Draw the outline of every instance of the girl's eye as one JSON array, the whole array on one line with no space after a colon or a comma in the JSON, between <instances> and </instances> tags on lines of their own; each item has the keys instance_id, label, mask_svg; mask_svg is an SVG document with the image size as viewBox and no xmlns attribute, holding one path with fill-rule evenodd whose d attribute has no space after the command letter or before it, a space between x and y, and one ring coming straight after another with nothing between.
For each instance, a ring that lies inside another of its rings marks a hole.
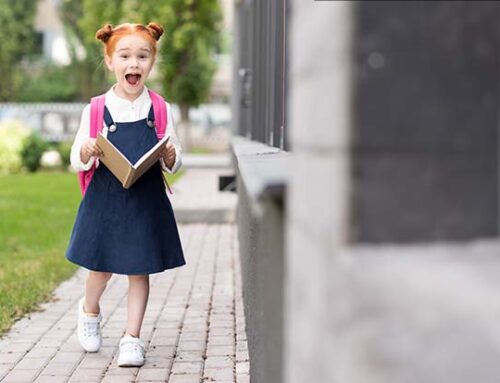
<instances>
[{"instance_id":1,"label":"girl's eye","mask_svg":"<svg viewBox=\"0 0 500 383\"><path fill-rule=\"evenodd\" d=\"M128 58L128 55L121 55L120 57L124 59Z\"/></svg>"},{"instance_id":2,"label":"girl's eye","mask_svg":"<svg viewBox=\"0 0 500 383\"><path fill-rule=\"evenodd\" d=\"M138 57L141 59L146 59L149 57L145 55L142 55Z\"/></svg>"}]
</instances>

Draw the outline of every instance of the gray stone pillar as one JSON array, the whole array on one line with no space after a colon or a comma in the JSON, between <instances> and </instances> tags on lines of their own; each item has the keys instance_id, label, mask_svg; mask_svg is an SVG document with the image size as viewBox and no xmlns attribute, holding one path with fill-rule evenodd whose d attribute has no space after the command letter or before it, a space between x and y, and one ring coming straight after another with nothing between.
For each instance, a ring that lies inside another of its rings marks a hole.
<instances>
[{"instance_id":1,"label":"gray stone pillar","mask_svg":"<svg viewBox=\"0 0 500 383\"><path fill-rule=\"evenodd\" d=\"M346 243L348 236L350 174L351 80L352 3L348 2L313 2L296 0L289 2L289 47L288 100L289 104L288 127L291 131L292 158L287 203L287 213L285 273L285 375L284 382L291 383L313 382L318 383L333 382L334 373L332 311L337 302L333 302L331 292L335 282L332 272L339 247Z\"/></svg>"},{"instance_id":2,"label":"gray stone pillar","mask_svg":"<svg viewBox=\"0 0 500 383\"><path fill-rule=\"evenodd\" d=\"M493 2L308 2L297 0L289 2L289 20L288 127L291 131L292 154L287 195L285 230L284 383L444 383L495 382L499 377L500 342L498 320L500 288L499 277L498 242L428 244L439 239L463 239L497 235L498 165L499 46L498 19L500 6ZM427 241L426 245L372 245L359 242L389 242Z\"/></svg>"},{"instance_id":3,"label":"gray stone pillar","mask_svg":"<svg viewBox=\"0 0 500 383\"><path fill-rule=\"evenodd\" d=\"M354 182L353 199L353 238L360 242L407 242L467 239L496 236L498 232L498 113L500 98L500 6L499 2L465 1L371 1L357 3L354 15L356 41L353 47L354 58L353 171Z\"/></svg>"}]
</instances>

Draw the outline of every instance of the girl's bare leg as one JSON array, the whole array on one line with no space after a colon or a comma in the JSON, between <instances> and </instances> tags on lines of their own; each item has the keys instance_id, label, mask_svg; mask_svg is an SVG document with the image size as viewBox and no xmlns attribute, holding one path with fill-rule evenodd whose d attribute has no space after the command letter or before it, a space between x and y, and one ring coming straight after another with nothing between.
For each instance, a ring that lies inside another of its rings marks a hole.
<instances>
[{"instance_id":1,"label":"girl's bare leg","mask_svg":"<svg viewBox=\"0 0 500 383\"><path fill-rule=\"evenodd\" d=\"M129 275L128 308L128 313L126 334L139 338L140 336L140 332L149 296L149 275Z\"/></svg>"},{"instance_id":2,"label":"girl's bare leg","mask_svg":"<svg viewBox=\"0 0 500 383\"><path fill-rule=\"evenodd\" d=\"M106 287L107 283L111 277L113 273L101 272L89 271L85 286L85 293L84 312L89 313L98 314L100 311L99 301Z\"/></svg>"}]
</instances>

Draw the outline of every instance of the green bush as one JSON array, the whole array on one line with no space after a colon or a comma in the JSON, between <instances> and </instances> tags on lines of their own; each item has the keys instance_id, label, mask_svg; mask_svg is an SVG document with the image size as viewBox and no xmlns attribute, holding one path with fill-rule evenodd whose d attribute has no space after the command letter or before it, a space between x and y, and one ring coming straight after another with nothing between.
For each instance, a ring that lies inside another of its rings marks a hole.
<instances>
[{"instance_id":1,"label":"green bush","mask_svg":"<svg viewBox=\"0 0 500 383\"><path fill-rule=\"evenodd\" d=\"M72 68L68 66L59 66L52 64L43 64L38 67L36 67L30 72L25 73L21 88L17 100L23 102L65 102L74 101L78 95L77 85L73 78L72 72Z\"/></svg>"},{"instance_id":2,"label":"green bush","mask_svg":"<svg viewBox=\"0 0 500 383\"><path fill-rule=\"evenodd\" d=\"M61 142L56 148L60 154L64 169L68 169L67 168L70 164L71 143L63 142Z\"/></svg>"},{"instance_id":3,"label":"green bush","mask_svg":"<svg viewBox=\"0 0 500 383\"><path fill-rule=\"evenodd\" d=\"M21 170L22 164L21 152L23 147L23 142L30 134L30 129L24 126L21 121L13 120L7 121L0 124L0 174L7 174L19 172Z\"/></svg>"},{"instance_id":4,"label":"green bush","mask_svg":"<svg viewBox=\"0 0 500 383\"><path fill-rule=\"evenodd\" d=\"M40 168L40 160L42 156L48 145L42 139L37 133L33 132L24 140L23 145L21 152L22 163L25 168L30 172L34 172Z\"/></svg>"}]
</instances>

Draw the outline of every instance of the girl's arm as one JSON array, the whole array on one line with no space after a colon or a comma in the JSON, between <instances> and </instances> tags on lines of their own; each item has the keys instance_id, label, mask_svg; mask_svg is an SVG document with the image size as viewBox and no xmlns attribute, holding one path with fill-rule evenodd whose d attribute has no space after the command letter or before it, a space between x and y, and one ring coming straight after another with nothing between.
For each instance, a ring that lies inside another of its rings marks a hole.
<instances>
[{"instance_id":1,"label":"girl's arm","mask_svg":"<svg viewBox=\"0 0 500 383\"><path fill-rule=\"evenodd\" d=\"M83 163L81 159L80 153L82 145L89 139L90 133L90 104L87 104L83 110L79 129L75 137L71 150L70 159L72 168L76 171L82 171L89 170L92 166L95 160L95 157L91 157L87 163Z\"/></svg>"},{"instance_id":2,"label":"girl's arm","mask_svg":"<svg viewBox=\"0 0 500 383\"><path fill-rule=\"evenodd\" d=\"M166 102L167 106L168 121L167 128L167 133L170 137L170 142L174 145L176 156L175 161L171 169L167 167L163 159L164 158L160 159L161 165L163 170L167 172L172 174L177 172L182 165L182 150L179 139L176 134L170 105Z\"/></svg>"}]
</instances>

